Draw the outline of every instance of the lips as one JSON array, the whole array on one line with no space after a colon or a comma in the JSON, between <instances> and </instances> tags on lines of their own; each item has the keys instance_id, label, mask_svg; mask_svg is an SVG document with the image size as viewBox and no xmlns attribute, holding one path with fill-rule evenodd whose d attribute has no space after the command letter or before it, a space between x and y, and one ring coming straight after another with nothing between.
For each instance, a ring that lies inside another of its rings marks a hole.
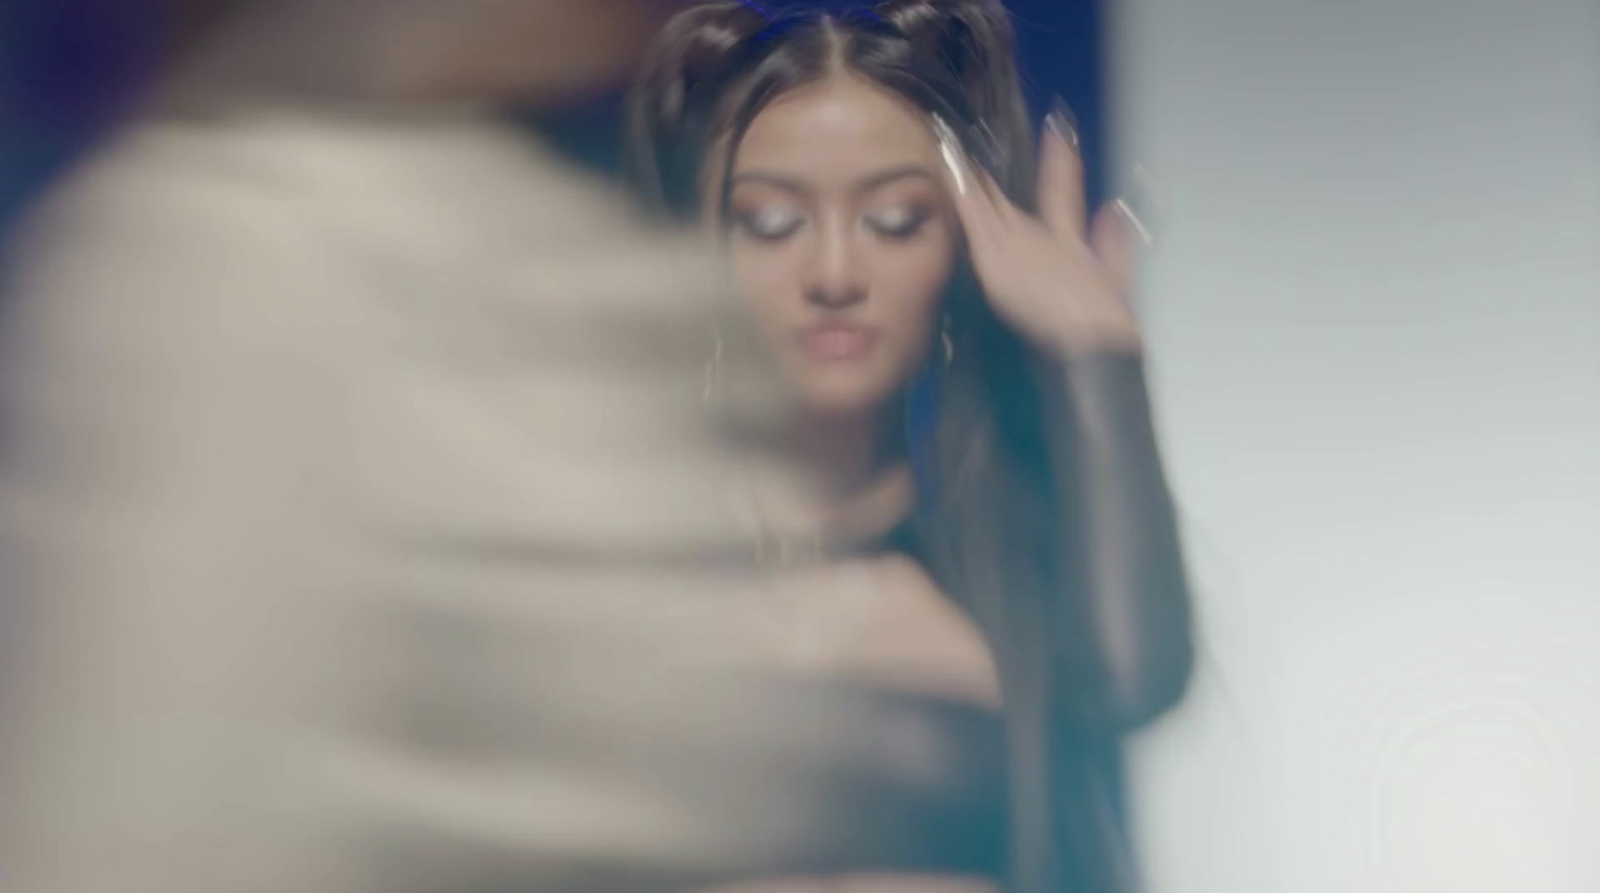
<instances>
[{"instance_id":1,"label":"lips","mask_svg":"<svg viewBox=\"0 0 1600 893\"><path fill-rule=\"evenodd\" d=\"M877 343L879 336L877 332L871 329L854 326L835 324L826 324L806 330L799 339L802 348L810 357L827 361L848 361L865 356Z\"/></svg>"}]
</instances>

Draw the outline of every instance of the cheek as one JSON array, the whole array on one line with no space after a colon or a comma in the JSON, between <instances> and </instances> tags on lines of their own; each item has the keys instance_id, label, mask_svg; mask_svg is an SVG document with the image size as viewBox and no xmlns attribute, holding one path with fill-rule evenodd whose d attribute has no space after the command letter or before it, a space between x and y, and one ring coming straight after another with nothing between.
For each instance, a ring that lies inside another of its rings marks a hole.
<instances>
[{"instance_id":1,"label":"cheek","mask_svg":"<svg viewBox=\"0 0 1600 893\"><path fill-rule=\"evenodd\" d=\"M952 239L942 236L912 245L898 246L884 250L876 265L875 281L887 323L899 339L914 347L926 340L935 325L941 302L953 270L955 247Z\"/></svg>"},{"instance_id":2,"label":"cheek","mask_svg":"<svg viewBox=\"0 0 1600 893\"><path fill-rule=\"evenodd\" d=\"M799 265L801 253L791 245L778 246L741 244L737 239L729 245L728 258L736 286L759 326L779 325L803 304L798 293L801 279Z\"/></svg>"}]
</instances>

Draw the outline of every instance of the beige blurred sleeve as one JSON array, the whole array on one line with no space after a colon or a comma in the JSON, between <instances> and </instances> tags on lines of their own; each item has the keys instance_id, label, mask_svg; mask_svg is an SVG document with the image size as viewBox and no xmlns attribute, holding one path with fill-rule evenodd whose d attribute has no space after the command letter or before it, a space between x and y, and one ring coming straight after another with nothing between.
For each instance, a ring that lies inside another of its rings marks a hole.
<instances>
[{"instance_id":1,"label":"beige blurred sleeve","mask_svg":"<svg viewBox=\"0 0 1600 893\"><path fill-rule=\"evenodd\" d=\"M611 201L504 133L450 126L289 120L254 126L181 128L132 136L57 195L13 248L0 423L9 441L0 473L0 565L12 623L0 683L0 861L9 893L439 890L508 883L546 891L665 890L849 850L875 838L877 865L925 859L932 835L916 822L973 816L986 781L951 769L968 755L932 728L942 717L863 692L784 688L711 669L720 650L745 645L728 609L759 584L749 520L721 500L728 463L699 406L716 279L686 244L638 230ZM760 409L760 375L727 374Z\"/></svg>"},{"instance_id":2,"label":"beige blurred sleeve","mask_svg":"<svg viewBox=\"0 0 1600 893\"><path fill-rule=\"evenodd\" d=\"M642 716L640 694L595 684L617 633L648 641L651 619L619 609L644 597L727 590L715 573L663 574L648 558L703 567L696 554L732 535L707 493L716 471L674 393L693 393L696 371L676 359L696 316L688 292L709 287L690 258L641 233L537 156L470 128L291 120L149 128L112 147L38 212L10 254L2 422L9 439L0 475L0 545L11 631L0 703L0 858L8 891L373 889L393 889L392 851L421 839L442 865L505 849L539 857L688 856L699 842L685 814L645 784L581 762L582 732L558 755L512 713L573 725L598 713ZM480 749L434 742L415 716L454 709L449 731L482 727L503 768ZM497 640L464 653L451 640L462 632ZM609 680L648 676L622 667Z\"/></svg>"},{"instance_id":3,"label":"beige blurred sleeve","mask_svg":"<svg viewBox=\"0 0 1600 893\"><path fill-rule=\"evenodd\" d=\"M243 781L269 783L287 692L304 682L283 643L305 633L310 616L299 611L325 582L327 440L336 434L328 323L305 315L314 287L337 291L290 207L267 190L218 190L214 179L159 164L136 175L92 170L39 214L13 251L4 359L6 453L0 469L0 549L11 630L5 656L0 857L9 891L193 889L193 878L231 865L272 866L272 859L239 859L239 848L269 841L240 827L228 806L253 798ZM213 877L221 889L268 889L276 879L266 870L254 879Z\"/></svg>"}]
</instances>

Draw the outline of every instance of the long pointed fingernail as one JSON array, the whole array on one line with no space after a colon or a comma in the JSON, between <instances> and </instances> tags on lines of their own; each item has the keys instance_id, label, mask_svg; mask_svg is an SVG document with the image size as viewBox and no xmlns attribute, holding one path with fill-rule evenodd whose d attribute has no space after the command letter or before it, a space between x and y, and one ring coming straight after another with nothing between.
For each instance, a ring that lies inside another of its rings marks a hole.
<instances>
[{"instance_id":1,"label":"long pointed fingernail","mask_svg":"<svg viewBox=\"0 0 1600 893\"><path fill-rule=\"evenodd\" d=\"M1169 215L1161 196L1162 191L1148 169L1144 165L1134 164L1131 169L1126 187L1122 190L1119 200L1127 215L1136 223L1146 241L1150 242L1166 228Z\"/></svg>"},{"instance_id":2,"label":"long pointed fingernail","mask_svg":"<svg viewBox=\"0 0 1600 893\"><path fill-rule=\"evenodd\" d=\"M936 114L931 116L931 125L938 142L942 159L948 170L959 194L964 195L969 191L970 185L963 151L955 132L941 116Z\"/></svg>"},{"instance_id":3,"label":"long pointed fingernail","mask_svg":"<svg viewBox=\"0 0 1600 893\"><path fill-rule=\"evenodd\" d=\"M1007 156L1005 146L987 122L980 121L976 129L977 161L980 167L992 176L998 176L1007 169Z\"/></svg>"},{"instance_id":4,"label":"long pointed fingernail","mask_svg":"<svg viewBox=\"0 0 1600 893\"><path fill-rule=\"evenodd\" d=\"M1070 107L1061 97L1057 96L1052 99L1051 108L1045 119L1046 127L1075 152L1080 151L1081 147L1077 119Z\"/></svg>"},{"instance_id":5,"label":"long pointed fingernail","mask_svg":"<svg viewBox=\"0 0 1600 893\"><path fill-rule=\"evenodd\" d=\"M1113 200L1113 206L1139 238L1147 246L1153 246L1154 240L1152 232L1140 217L1132 208L1127 200L1120 198Z\"/></svg>"}]
</instances>

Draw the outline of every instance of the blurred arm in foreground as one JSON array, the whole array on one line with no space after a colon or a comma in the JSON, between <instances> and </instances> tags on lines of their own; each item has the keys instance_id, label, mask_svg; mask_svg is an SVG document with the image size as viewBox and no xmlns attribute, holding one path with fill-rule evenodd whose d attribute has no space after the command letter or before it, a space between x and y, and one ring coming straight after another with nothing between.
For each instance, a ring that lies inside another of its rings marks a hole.
<instances>
[{"instance_id":1,"label":"blurred arm in foreground","mask_svg":"<svg viewBox=\"0 0 1600 893\"><path fill-rule=\"evenodd\" d=\"M174 80L186 116L134 127L49 199L11 253L13 314L5 325L0 561L17 612L0 705L0 859L10 891L454 890L519 885L542 890L657 890L715 882L759 870L822 868L870 849L877 864L981 861L983 854L926 851L925 841L991 835L994 729L976 715L871 694L718 673L701 665L707 648L738 633L706 619L756 584L744 523L715 502L727 457L694 420L717 281L711 263L676 239L640 230L606 188L580 178L522 135L447 99L551 99L612 77L660 3L349 4L332 12L320 39L341 49L290 71L309 78L318 59L348 63L357 101L246 89L266 57L197 55L206 77ZM533 42L454 79L389 45L430 31L449 12L456 51L486 33ZM511 57L542 60L511 92L491 90ZM600 41L595 53L538 53L539 46ZM390 90L441 101L426 108L396 101ZM285 22L313 22L307 7L287 7ZM197 102L211 85L226 102Z\"/></svg>"}]
</instances>

